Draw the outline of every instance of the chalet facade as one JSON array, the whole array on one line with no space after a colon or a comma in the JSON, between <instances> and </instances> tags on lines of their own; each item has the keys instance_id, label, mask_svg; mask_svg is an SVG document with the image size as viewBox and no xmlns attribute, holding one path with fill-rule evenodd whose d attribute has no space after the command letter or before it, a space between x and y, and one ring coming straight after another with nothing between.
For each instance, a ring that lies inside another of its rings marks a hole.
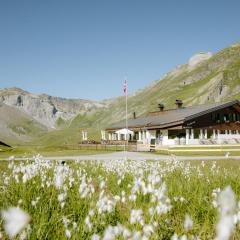
<instances>
[{"instance_id":1,"label":"chalet facade","mask_svg":"<svg viewBox=\"0 0 240 240\"><path fill-rule=\"evenodd\" d=\"M130 141L136 141L138 145L147 146L151 144L158 146L187 145L204 145L217 144L240 144L240 102L236 100L223 103L218 103L188 107L182 107L182 100L176 100L177 109L164 110L164 106L159 103L159 111L155 112L151 112L145 117L133 118L128 120L128 129L130 130L130 134L117 134L118 131L125 128L125 121L113 125L107 129L110 141L123 141L128 139Z\"/></svg>"}]
</instances>

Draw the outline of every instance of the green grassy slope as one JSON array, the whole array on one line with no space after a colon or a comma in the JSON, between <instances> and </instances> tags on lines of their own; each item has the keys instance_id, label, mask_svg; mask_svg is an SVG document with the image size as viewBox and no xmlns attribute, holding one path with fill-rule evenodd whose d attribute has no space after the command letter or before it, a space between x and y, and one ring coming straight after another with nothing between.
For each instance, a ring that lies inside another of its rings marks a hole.
<instances>
[{"instance_id":1,"label":"green grassy slope","mask_svg":"<svg viewBox=\"0 0 240 240\"><path fill-rule=\"evenodd\" d=\"M11 145L20 144L25 144L25 142L29 142L38 137L41 136L47 132L47 129L29 116L29 115L25 114L17 109L13 107L8 106L4 104L0 104L0 140L7 143Z\"/></svg>"},{"instance_id":2,"label":"green grassy slope","mask_svg":"<svg viewBox=\"0 0 240 240\"><path fill-rule=\"evenodd\" d=\"M163 103L167 108L171 108L175 107L175 99L182 99L185 106L188 106L240 98L240 43L225 49L214 55L209 59L190 69L188 64L182 65L166 75L160 80L156 81L149 86L133 95L128 97L128 117L131 118L134 111L138 116L143 115L150 111L158 111L157 107L158 103ZM124 97L118 97L110 104L108 108L103 108L98 110L94 113L89 115L79 115L69 123L60 123L57 130L48 133L37 139L36 144L51 145L76 144L81 140L81 129L83 128L88 130L89 139L93 139L100 140L100 130L112 124L121 120L125 117L125 102Z\"/></svg>"}]
</instances>

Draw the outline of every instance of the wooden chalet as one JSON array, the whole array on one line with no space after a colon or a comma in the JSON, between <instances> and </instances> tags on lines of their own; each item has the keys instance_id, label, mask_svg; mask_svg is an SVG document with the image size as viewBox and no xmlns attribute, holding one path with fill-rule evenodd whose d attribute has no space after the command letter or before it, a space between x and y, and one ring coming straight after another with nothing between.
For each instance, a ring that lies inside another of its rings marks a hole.
<instances>
[{"instance_id":1,"label":"wooden chalet","mask_svg":"<svg viewBox=\"0 0 240 240\"><path fill-rule=\"evenodd\" d=\"M108 133L110 141L120 141L125 140L135 141L139 144L147 145L154 144L157 146L167 145L165 146L178 145L199 145L204 144L208 145L213 144L240 144L240 102L236 100L223 103L216 103L187 107L183 107L182 100L176 100L177 109L164 110L164 106L159 103L159 111L155 112L150 112L146 117L133 118L128 120L128 129L132 131L134 134L122 135L115 133L120 129L125 128L125 121L120 122L113 125L106 129Z\"/></svg>"}]
</instances>

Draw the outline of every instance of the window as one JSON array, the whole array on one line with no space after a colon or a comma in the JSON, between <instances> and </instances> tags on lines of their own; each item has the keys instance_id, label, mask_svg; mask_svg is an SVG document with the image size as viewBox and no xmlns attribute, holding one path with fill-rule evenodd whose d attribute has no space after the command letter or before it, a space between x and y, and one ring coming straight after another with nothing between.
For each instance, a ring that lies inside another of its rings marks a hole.
<instances>
[{"instance_id":1,"label":"window","mask_svg":"<svg viewBox=\"0 0 240 240\"><path fill-rule=\"evenodd\" d=\"M240 121L240 114L238 113L236 117L237 119L235 120Z\"/></svg>"},{"instance_id":2,"label":"window","mask_svg":"<svg viewBox=\"0 0 240 240\"><path fill-rule=\"evenodd\" d=\"M224 122L224 115L222 114L220 114L220 122Z\"/></svg>"},{"instance_id":3,"label":"window","mask_svg":"<svg viewBox=\"0 0 240 240\"><path fill-rule=\"evenodd\" d=\"M219 123L221 119L220 118L220 113L217 113L215 116L215 121Z\"/></svg>"},{"instance_id":4,"label":"window","mask_svg":"<svg viewBox=\"0 0 240 240\"><path fill-rule=\"evenodd\" d=\"M229 120L229 114L224 114L223 116L223 120L224 122L228 122Z\"/></svg>"},{"instance_id":5,"label":"window","mask_svg":"<svg viewBox=\"0 0 240 240\"><path fill-rule=\"evenodd\" d=\"M215 113L212 113L211 116L211 120L213 121L217 120L216 119Z\"/></svg>"},{"instance_id":6,"label":"window","mask_svg":"<svg viewBox=\"0 0 240 240\"><path fill-rule=\"evenodd\" d=\"M236 115L237 114L233 113L233 120L235 123L236 119Z\"/></svg>"}]
</instances>

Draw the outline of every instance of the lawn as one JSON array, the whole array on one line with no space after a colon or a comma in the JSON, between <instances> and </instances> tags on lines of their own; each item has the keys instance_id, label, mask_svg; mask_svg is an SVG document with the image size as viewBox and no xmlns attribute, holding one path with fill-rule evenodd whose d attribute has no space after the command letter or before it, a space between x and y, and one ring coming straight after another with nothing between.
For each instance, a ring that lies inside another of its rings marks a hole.
<instances>
[{"instance_id":1,"label":"lawn","mask_svg":"<svg viewBox=\"0 0 240 240\"><path fill-rule=\"evenodd\" d=\"M165 155L169 155L173 154L177 156L224 156L227 154L230 156L240 156L240 148L239 144L238 146L234 145L236 146L187 146L171 147L167 148L163 148L155 151L156 154Z\"/></svg>"},{"instance_id":2,"label":"lawn","mask_svg":"<svg viewBox=\"0 0 240 240\"><path fill-rule=\"evenodd\" d=\"M229 153L229 156L240 156L240 151L236 151L230 152L226 150L227 151L204 151L206 152L198 151L186 151L188 152L182 151L184 152L178 151L174 151L160 150L153 153L163 155L173 155L171 154L178 156L226 156L227 153Z\"/></svg>"},{"instance_id":3,"label":"lawn","mask_svg":"<svg viewBox=\"0 0 240 240\"><path fill-rule=\"evenodd\" d=\"M95 154L106 153L110 153L116 150L116 148L108 148L105 150L104 148L100 149L96 149L96 147L95 146L89 147L76 148L56 147L35 146L19 146L11 149L5 149L5 151L4 152L0 152L0 158L9 158L10 156L21 157L31 157L35 155L40 154L43 156L47 157L58 156L71 156L86 155ZM118 147L117 150L120 150L120 147Z\"/></svg>"},{"instance_id":4,"label":"lawn","mask_svg":"<svg viewBox=\"0 0 240 240\"><path fill-rule=\"evenodd\" d=\"M233 239L240 239L240 209L237 203L240 199L240 162L232 160L204 161L178 161L174 160L164 161L68 161L63 165L57 161L47 161L38 156L34 161L0 162L0 187L2 191L0 197L0 207L8 212L11 206L18 207L28 215L29 219L23 227L19 229L18 238L24 236L28 239L171 239L215 239L230 239L228 238L220 238L222 233L220 228L226 230ZM4 239L10 233L6 228L6 220L3 215L0 221L0 231Z\"/></svg>"}]
</instances>

